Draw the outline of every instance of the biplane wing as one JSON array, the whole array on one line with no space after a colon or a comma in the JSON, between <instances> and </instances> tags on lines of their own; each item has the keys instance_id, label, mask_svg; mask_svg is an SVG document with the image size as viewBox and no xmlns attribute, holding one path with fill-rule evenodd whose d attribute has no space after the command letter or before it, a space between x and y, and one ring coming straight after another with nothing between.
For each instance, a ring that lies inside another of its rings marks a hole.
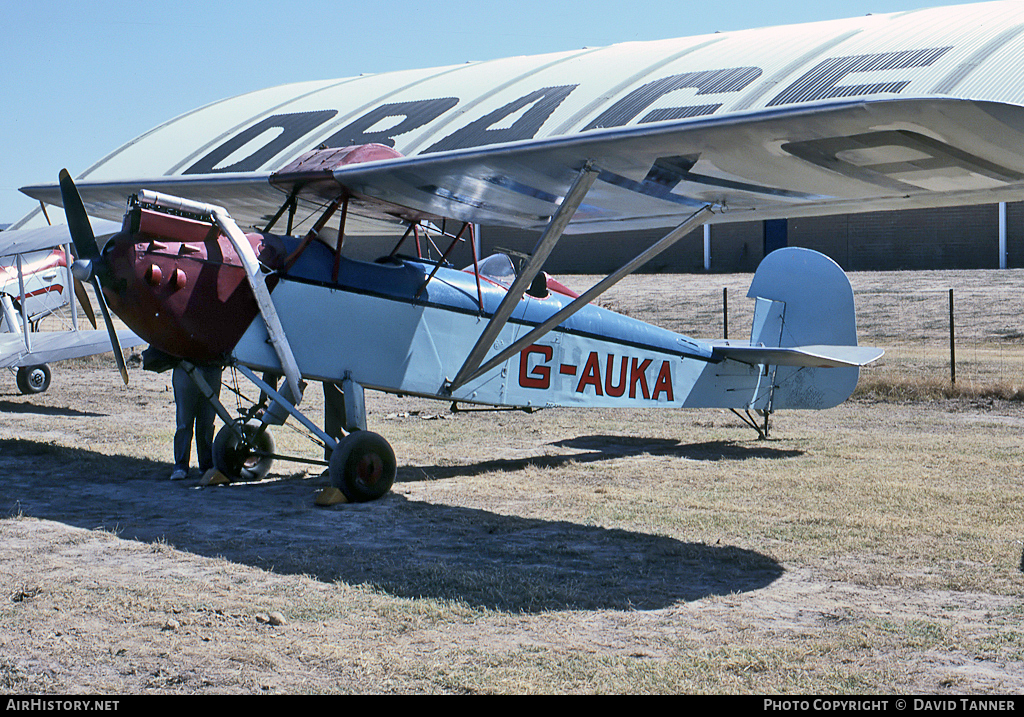
<instances>
[{"instance_id":1,"label":"biplane wing","mask_svg":"<svg viewBox=\"0 0 1024 717\"><path fill-rule=\"evenodd\" d=\"M78 328L76 297L90 319L93 311L84 290L71 274L67 265L68 249L71 245L71 237L66 224L0 232L0 364L0 368L18 369L16 382L24 394L45 391L51 378L47 364L112 351L111 338L107 330L84 330ZM101 239L113 235L121 228L121 224L95 218L92 223ZM122 329L116 332L122 346L133 347L145 342L130 330ZM42 320L52 316L59 329L38 330ZM67 291L74 284L74 291Z\"/></svg>"},{"instance_id":2,"label":"biplane wing","mask_svg":"<svg viewBox=\"0 0 1024 717\"><path fill-rule=\"evenodd\" d=\"M31 337L31 349L27 348L23 335L12 333L0 333L0 368L27 367L94 355L111 351L110 338L105 330L71 330L69 331L56 331L34 332ZM131 331L124 329L118 331L118 337L122 347L136 346L145 343Z\"/></svg>"},{"instance_id":3,"label":"biplane wing","mask_svg":"<svg viewBox=\"0 0 1024 717\"><path fill-rule=\"evenodd\" d=\"M71 245L72 241L67 225L62 224L31 229L12 230L0 232L0 259ZM121 223L100 219L93 219L93 226L98 237L109 236L120 230Z\"/></svg>"}]
</instances>

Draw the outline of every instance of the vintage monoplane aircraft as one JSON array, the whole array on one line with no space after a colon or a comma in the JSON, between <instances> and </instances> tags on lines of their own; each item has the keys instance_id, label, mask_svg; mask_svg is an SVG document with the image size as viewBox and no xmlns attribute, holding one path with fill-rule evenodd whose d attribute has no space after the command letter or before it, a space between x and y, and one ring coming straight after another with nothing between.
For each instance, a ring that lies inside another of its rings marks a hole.
<instances>
[{"instance_id":1,"label":"vintage monoplane aircraft","mask_svg":"<svg viewBox=\"0 0 1024 717\"><path fill-rule=\"evenodd\" d=\"M19 391L24 394L42 393L49 388L51 377L49 363L112 351L112 340L107 330L97 330L90 300L81 283L72 276L69 251L70 239L66 225L52 227L0 232L0 367L14 370ZM132 332L122 328L116 335L121 347L132 347L144 342ZM93 324L94 330L79 329L78 305ZM118 230L120 225L101 221L97 224L109 235ZM54 317L54 327L40 331L43 320Z\"/></svg>"},{"instance_id":2,"label":"vintage monoplane aircraft","mask_svg":"<svg viewBox=\"0 0 1024 717\"><path fill-rule=\"evenodd\" d=\"M827 408L850 396L862 367L882 352L857 346L852 290L840 267L815 251L793 248L769 253L756 273L749 294L757 302L750 342L694 340L593 306L593 298L690 232L709 223L1024 199L1024 2L997 2L762 30L754 30L279 87L217 103L164 124L110 155L75 182L65 171L58 184L23 189L44 203L63 204L80 259L76 272L94 282L115 313L148 342L189 362L215 361L239 367L272 401L236 418L220 407L226 425L216 439L217 466L231 478L262 470L273 452L266 428L295 415L330 449L331 482L351 500L371 500L390 490L397 463L385 439L366 430L363 388L492 406L722 407L767 413L784 408ZM545 276L544 261L568 233L665 227L664 237L578 297ZM463 271L445 264L452 245L471 235L474 225L534 228L540 237L520 271L505 256L478 257ZM299 411L306 379L343 387L346 436L335 442ZM372 263L346 257L344 240L357 221L389 222L405 232ZM94 240L87 215L123 220L123 230L103 246ZM420 249L427 234L450 238L440 260L427 260ZM261 371L284 376L281 390L256 375ZM296 232L300 209L314 224ZM284 234L271 233L287 216Z\"/></svg>"}]
</instances>

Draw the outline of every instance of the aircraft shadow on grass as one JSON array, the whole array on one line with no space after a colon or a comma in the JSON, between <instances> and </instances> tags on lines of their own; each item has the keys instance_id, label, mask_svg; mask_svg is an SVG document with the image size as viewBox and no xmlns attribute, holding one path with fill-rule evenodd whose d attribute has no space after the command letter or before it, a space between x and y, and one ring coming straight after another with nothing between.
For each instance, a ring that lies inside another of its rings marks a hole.
<instances>
[{"instance_id":1,"label":"aircraft shadow on grass","mask_svg":"<svg viewBox=\"0 0 1024 717\"><path fill-rule=\"evenodd\" d=\"M713 441L685 444L673 439L608 435L591 435L557 441L548 445L582 451L555 455L543 455L509 459L496 459L461 465L399 468L398 482L404 482L474 476L494 471L518 471L529 467L555 468L572 463L590 463L646 454L652 456L666 456L697 461L713 462L725 460L774 459L792 458L804 454L798 450L776 448L760 443L756 445L730 441Z\"/></svg>"},{"instance_id":2,"label":"aircraft shadow on grass","mask_svg":"<svg viewBox=\"0 0 1024 717\"><path fill-rule=\"evenodd\" d=\"M103 414L62 407L58 407L39 405L23 401L14 401L0 400L0 413L34 414L50 416L81 417L99 417L107 414Z\"/></svg>"},{"instance_id":3,"label":"aircraft shadow on grass","mask_svg":"<svg viewBox=\"0 0 1024 717\"><path fill-rule=\"evenodd\" d=\"M124 539L145 542L162 541L196 555L219 558L280 573L307 575L322 581L371 586L392 595L462 601L472 606L515 612L537 612L554 610L658 609L711 596L750 591L767 586L783 574L783 567L766 555L732 546L686 542L663 536L575 523L504 515L480 509L420 502L395 493L371 503L319 508L312 503L324 480L289 478L214 488L198 488L195 481L169 482L166 463L28 441L0 440L0 476L5 488L0 514L18 514L87 529L105 529Z\"/></svg>"}]
</instances>

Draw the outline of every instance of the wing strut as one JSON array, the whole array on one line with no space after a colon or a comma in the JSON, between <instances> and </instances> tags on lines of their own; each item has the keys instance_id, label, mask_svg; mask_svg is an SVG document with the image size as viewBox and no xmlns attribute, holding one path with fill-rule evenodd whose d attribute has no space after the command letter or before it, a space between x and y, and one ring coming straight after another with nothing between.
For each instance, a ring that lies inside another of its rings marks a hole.
<instances>
[{"instance_id":1,"label":"wing strut","mask_svg":"<svg viewBox=\"0 0 1024 717\"><path fill-rule=\"evenodd\" d=\"M26 292L24 283L23 260L23 255L18 253L16 260L20 297L20 301L23 330L25 344L27 351L31 353L32 349L32 345L28 322L28 312L26 302Z\"/></svg>"},{"instance_id":2,"label":"wing strut","mask_svg":"<svg viewBox=\"0 0 1024 717\"><path fill-rule=\"evenodd\" d=\"M546 260L599 175L599 171L588 161L578 174L565 197L552 217L534 249L530 260L516 278L454 379L445 387L450 391L463 385L480 373L479 368L490 347L508 320L524 294L542 268Z\"/></svg>"},{"instance_id":3,"label":"wing strut","mask_svg":"<svg viewBox=\"0 0 1024 717\"><path fill-rule=\"evenodd\" d=\"M685 235L705 224L712 217L713 209L711 205L705 205L653 245L617 270L600 281L569 304L484 363L467 372L468 359L454 381L444 386L449 393L488 372L531 344L570 317L612 286L670 247ZM485 348L496 338L498 332L494 332ZM494 323L493 318L488 328Z\"/></svg>"}]
</instances>

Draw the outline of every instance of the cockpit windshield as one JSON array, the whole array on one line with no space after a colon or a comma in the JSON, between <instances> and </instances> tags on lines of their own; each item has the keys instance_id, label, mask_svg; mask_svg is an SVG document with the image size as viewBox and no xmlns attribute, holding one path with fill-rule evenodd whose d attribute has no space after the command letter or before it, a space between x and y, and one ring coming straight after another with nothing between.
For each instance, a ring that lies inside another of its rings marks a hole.
<instances>
[{"instance_id":1,"label":"cockpit windshield","mask_svg":"<svg viewBox=\"0 0 1024 717\"><path fill-rule=\"evenodd\" d=\"M494 254L479 262L479 272L480 276L485 277L493 281L509 287L515 279L516 273L513 263L509 256L502 254ZM472 267L467 267L467 271L472 271Z\"/></svg>"}]
</instances>

